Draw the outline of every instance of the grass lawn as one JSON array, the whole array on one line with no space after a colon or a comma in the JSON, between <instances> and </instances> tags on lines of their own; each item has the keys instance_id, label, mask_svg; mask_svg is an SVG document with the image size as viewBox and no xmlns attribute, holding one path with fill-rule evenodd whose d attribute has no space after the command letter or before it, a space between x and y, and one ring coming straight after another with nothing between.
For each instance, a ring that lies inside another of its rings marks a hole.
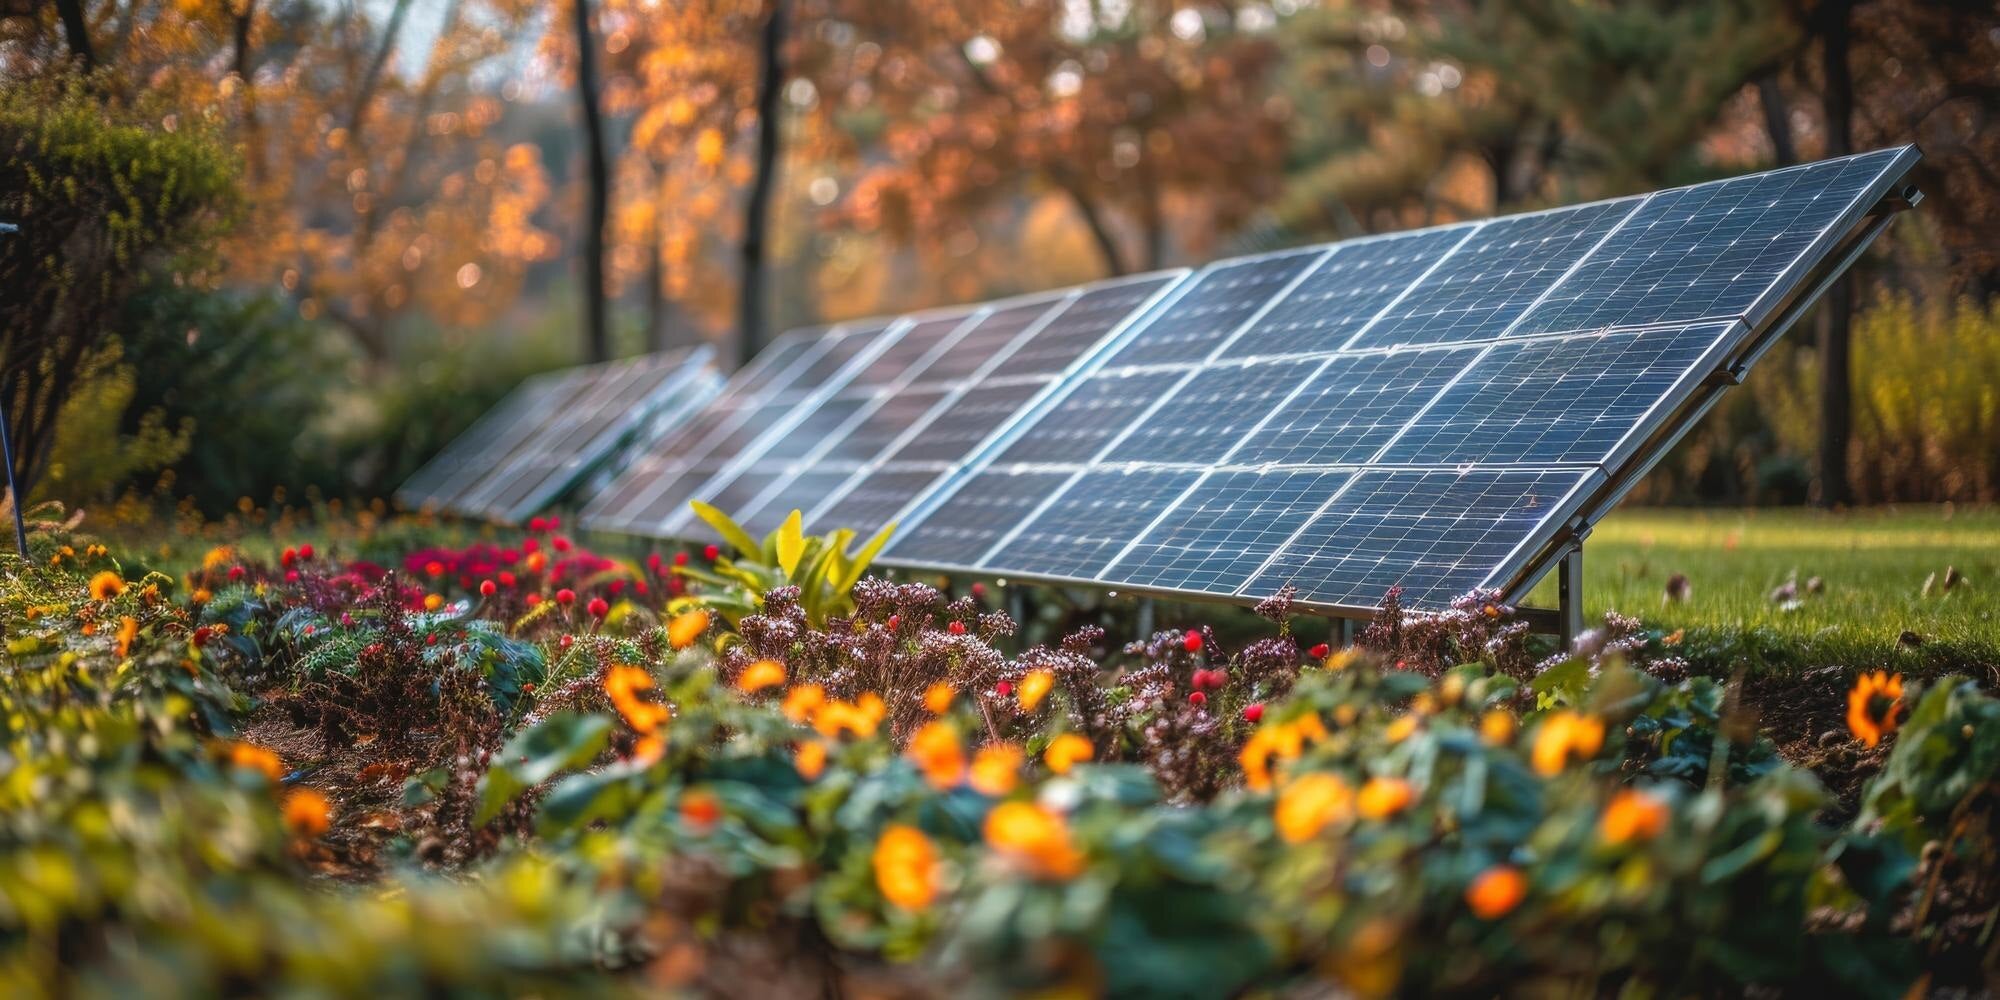
<instances>
[{"instance_id":1,"label":"grass lawn","mask_svg":"<svg viewBox=\"0 0 2000 1000\"><path fill-rule=\"evenodd\" d=\"M1690 656L1706 668L1882 667L1924 673L1968 671L1991 683L2000 678L2000 509L1904 506L1835 514L1806 510L1623 509L1605 520L1585 544L1586 605L1592 616L1614 609L1670 629L1684 629ZM1662 603L1667 580L1677 573L1687 576L1692 590L1682 603ZM1795 578L1799 603L1790 609L1769 599L1773 590ZM1538 588L1531 603L1554 605L1553 582ZM1949 566L1965 578L1947 593L1941 587ZM1821 578L1824 591L1808 594L1807 580ZM1929 597L1921 593L1930 574L1937 574ZM1914 633L1916 646L1901 641L1905 632Z\"/></svg>"}]
</instances>

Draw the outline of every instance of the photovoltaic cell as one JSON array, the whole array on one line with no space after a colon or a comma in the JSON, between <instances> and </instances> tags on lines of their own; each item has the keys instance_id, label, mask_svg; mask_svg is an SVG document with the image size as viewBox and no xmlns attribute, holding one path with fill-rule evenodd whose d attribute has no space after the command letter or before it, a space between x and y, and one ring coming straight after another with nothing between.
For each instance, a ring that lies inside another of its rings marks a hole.
<instances>
[{"instance_id":1,"label":"photovoltaic cell","mask_svg":"<svg viewBox=\"0 0 2000 1000\"><path fill-rule=\"evenodd\" d=\"M1228 356L1236 358L1325 352L1339 349L1473 232L1473 226L1457 226L1339 244L1304 280L1230 345Z\"/></svg>"},{"instance_id":2,"label":"photovoltaic cell","mask_svg":"<svg viewBox=\"0 0 2000 1000\"><path fill-rule=\"evenodd\" d=\"M1367 462L1481 353L1477 346L1379 354L1336 356L1306 382L1303 391L1279 408L1265 425L1250 434L1229 461L1242 464L1331 465Z\"/></svg>"},{"instance_id":3,"label":"photovoltaic cell","mask_svg":"<svg viewBox=\"0 0 2000 1000\"><path fill-rule=\"evenodd\" d=\"M1640 205L1635 198L1496 220L1480 226L1378 321L1359 333L1348 346L1356 348L1460 342L1496 338Z\"/></svg>"},{"instance_id":4,"label":"photovoltaic cell","mask_svg":"<svg viewBox=\"0 0 2000 1000\"><path fill-rule=\"evenodd\" d=\"M900 530L890 546L900 549L898 559L908 563L941 565L969 563L966 553L983 553L1070 478L1067 472L1036 472L1016 473L989 471L970 480L953 497L954 503L931 512L923 521L925 531L920 535L904 535ZM873 524L879 521L850 520L842 522Z\"/></svg>"},{"instance_id":5,"label":"photovoltaic cell","mask_svg":"<svg viewBox=\"0 0 2000 1000\"><path fill-rule=\"evenodd\" d=\"M842 495L819 519L830 523L856 527L856 531L872 533L887 523L915 496L930 485L938 476L938 471L922 469L903 471L885 469L872 472Z\"/></svg>"},{"instance_id":6,"label":"photovoltaic cell","mask_svg":"<svg viewBox=\"0 0 2000 1000\"><path fill-rule=\"evenodd\" d=\"M1246 587L1247 594L1267 596L1289 583L1314 600L1359 607L1376 606L1391 587L1400 587L1409 606L1437 608L1485 582L1503 561L1561 513L1566 499L1574 495L1596 470L1523 471L1477 469L1364 471L1301 530Z\"/></svg>"},{"instance_id":7,"label":"photovoltaic cell","mask_svg":"<svg viewBox=\"0 0 2000 1000\"><path fill-rule=\"evenodd\" d=\"M1736 324L1732 321L1497 344L1411 424L1381 458L1385 463L1450 464L1489 460L1498 455L1523 464L1605 463L1679 381L1692 377L1698 364Z\"/></svg>"},{"instance_id":8,"label":"photovoltaic cell","mask_svg":"<svg viewBox=\"0 0 2000 1000\"><path fill-rule=\"evenodd\" d=\"M549 413L575 386L567 381L570 373L552 373L527 379L417 471L398 489L397 500L408 507L442 507L490 470L495 455L505 455L546 419Z\"/></svg>"},{"instance_id":9,"label":"photovoltaic cell","mask_svg":"<svg viewBox=\"0 0 2000 1000\"><path fill-rule=\"evenodd\" d=\"M970 389L927 423L921 433L890 455L889 462L952 462L962 459L980 442L997 429L1042 389L1042 383L980 385Z\"/></svg>"},{"instance_id":10,"label":"photovoltaic cell","mask_svg":"<svg viewBox=\"0 0 2000 1000\"><path fill-rule=\"evenodd\" d=\"M1033 426L1032 430L1009 445L1000 456L999 463L1063 463L1087 461L1184 377L1180 370L1101 372L1084 381Z\"/></svg>"},{"instance_id":11,"label":"photovoltaic cell","mask_svg":"<svg viewBox=\"0 0 2000 1000\"><path fill-rule=\"evenodd\" d=\"M1026 343L1021 344L994 368L988 378L1005 379L1029 376L1052 376L1063 372L1102 340L1107 332L1133 314L1180 276L1180 272L1171 272L1089 288L1081 294Z\"/></svg>"},{"instance_id":12,"label":"photovoltaic cell","mask_svg":"<svg viewBox=\"0 0 2000 1000\"><path fill-rule=\"evenodd\" d=\"M1298 276L1325 251L1317 249L1269 256L1215 266L1195 276L1189 289L1148 322L1105 364L1108 369L1125 366L1200 362L1277 293Z\"/></svg>"},{"instance_id":13,"label":"photovoltaic cell","mask_svg":"<svg viewBox=\"0 0 2000 1000\"><path fill-rule=\"evenodd\" d=\"M1255 572L1283 546L1353 475L1349 471L1309 470L1228 471L1212 473L1188 493L1102 574L1108 580L1165 590L1226 595L1240 594Z\"/></svg>"},{"instance_id":14,"label":"photovoltaic cell","mask_svg":"<svg viewBox=\"0 0 2000 1000\"><path fill-rule=\"evenodd\" d=\"M1001 571L1023 571L1045 576L1087 578L1098 572L1129 540L1168 507L1199 478L1199 473L1188 471L1093 472L1080 477L981 562L982 568Z\"/></svg>"},{"instance_id":15,"label":"photovoltaic cell","mask_svg":"<svg viewBox=\"0 0 2000 1000\"><path fill-rule=\"evenodd\" d=\"M1211 464L1222 460L1248 432L1296 392L1322 365L1323 361L1282 359L1272 362L1207 368L1176 390L1109 452L1104 461Z\"/></svg>"}]
</instances>

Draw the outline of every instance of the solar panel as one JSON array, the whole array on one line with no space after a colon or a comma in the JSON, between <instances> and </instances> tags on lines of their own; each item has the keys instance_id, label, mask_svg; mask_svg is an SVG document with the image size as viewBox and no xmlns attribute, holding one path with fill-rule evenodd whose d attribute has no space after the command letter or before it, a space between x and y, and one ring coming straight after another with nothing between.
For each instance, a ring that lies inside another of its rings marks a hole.
<instances>
[{"instance_id":1,"label":"solar panel","mask_svg":"<svg viewBox=\"0 0 2000 1000\"><path fill-rule=\"evenodd\" d=\"M884 563L1252 602L1292 584L1308 607L1360 614L1399 586L1405 606L1435 610L1473 587L1499 586L1518 598L1632 483L1886 223L1917 152L1903 147L1642 196L1212 263L1126 334L1099 367L1074 374L907 507ZM833 519L865 530L890 506L871 490Z\"/></svg>"},{"instance_id":2,"label":"solar panel","mask_svg":"<svg viewBox=\"0 0 2000 1000\"><path fill-rule=\"evenodd\" d=\"M517 520L562 498L631 443L681 419L715 391L717 381L708 366L708 347L626 359L551 373L528 380L418 473L399 492L399 500L497 520Z\"/></svg>"}]
</instances>

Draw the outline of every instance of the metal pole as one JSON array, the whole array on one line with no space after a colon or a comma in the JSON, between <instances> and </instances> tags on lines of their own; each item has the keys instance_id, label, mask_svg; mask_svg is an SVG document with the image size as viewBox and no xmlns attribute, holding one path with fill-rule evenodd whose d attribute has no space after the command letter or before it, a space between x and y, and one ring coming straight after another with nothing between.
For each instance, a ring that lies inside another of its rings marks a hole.
<instances>
[{"instance_id":1,"label":"metal pole","mask_svg":"<svg viewBox=\"0 0 2000 1000\"><path fill-rule=\"evenodd\" d=\"M0 460L4 460L9 499L18 551L23 560L27 560L29 555L22 507L23 499L18 483L11 445L11 432L7 411L12 399L12 379L6 379L4 386L0 386ZM18 226L0 222L0 235L8 235L18 232Z\"/></svg>"},{"instance_id":2,"label":"metal pole","mask_svg":"<svg viewBox=\"0 0 2000 1000\"><path fill-rule=\"evenodd\" d=\"M1562 557L1558 569L1559 601L1559 640L1563 653L1572 650L1576 639L1584 630L1582 597L1583 585L1583 560L1582 547L1579 541Z\"/></svg>"}]
</instances>

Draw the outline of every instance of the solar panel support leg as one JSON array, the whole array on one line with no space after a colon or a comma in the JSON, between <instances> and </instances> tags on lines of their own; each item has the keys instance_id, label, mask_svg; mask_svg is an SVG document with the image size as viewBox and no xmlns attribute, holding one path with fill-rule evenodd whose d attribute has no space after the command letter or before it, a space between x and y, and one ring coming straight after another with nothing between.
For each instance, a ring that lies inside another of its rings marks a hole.
<instances>
[{"instance_id":1,"label":"solar panel support leg","mask_svg":"<svg viewBox=\"0 0 2000 1000\"><path fill-rule=\"evenodd\" d=\"M1151 637L1153 633L1155 609L1154 601L1150 598L1140 598L1137 613L1138 632L1142 641Z\"/></svg>"},{"instance_id":2,"label":"solar panel support leg","mask_svg":"<svg viewBox=\"0 0 2000 1000\"><path fill-rule=\"evenodd\" d=\"M1337 626L1337 635L1339 647L1344 649L1353 646L1356 640L1357 628L1357 621L1352 618L1343 617L1338 619Z\"/></svg>"},{"instance_id":3,"label":"solar panel support leg","mask_svg":"<svg viewBox=\"0 0 2000 1000\"><path fill-rule=\"evenodd\" d=\"M1562 558L1558 567L1559 609L1559 641L1565 653L1573 648L1575 640L1583 632L1583 608L1582 604L1583 574L1582 547L1574 544Z\"/></svg>"}]
</instances>

